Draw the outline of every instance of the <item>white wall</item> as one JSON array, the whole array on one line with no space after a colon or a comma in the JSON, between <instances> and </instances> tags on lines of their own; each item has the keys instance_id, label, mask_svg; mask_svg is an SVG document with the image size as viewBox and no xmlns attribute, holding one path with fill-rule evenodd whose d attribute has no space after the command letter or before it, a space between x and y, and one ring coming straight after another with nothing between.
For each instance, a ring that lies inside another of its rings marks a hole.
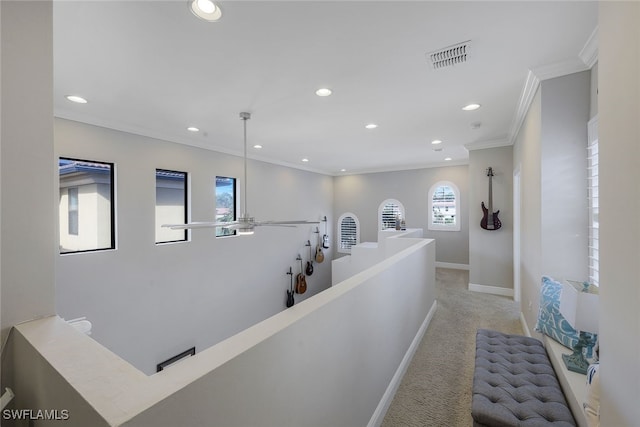
<instances>
[{"instance_id":1,"label":"white wall","mask_svg":"<svg viewBox=\"0 0 640 427\"><path fill-rule=\"evenodd\" d=\"M295 259L299 252L307 260L309 251L304 245L307 240L316 241L311 225L292 228L261 227L251 236L215 238L215 229L192 230L190 242L162 245L155 245L155 220L156 168L190 172L191 218L195 221L215 220L215 175L238 177L238 198L242 190L242 158L60 119L55 119L55 156L114 162L116 172L116 196L117 250L56 256L56 306L58 315L68 319L85 316L93 323L93 338L148 374L154 373L157 364L193 346L200 351L284 309L289 278L285 273L291 265L296 273L300 267ZM248 197L250 214L261 220L317 220L326 214L331 224L332 181L330 177L250 160L248 167ZM330 262L315 265L314 274L307 278L308 290L304 295L296 295L296 300L300 301L330 286ZM332 249L326 255L329 261L332 257Z\"/></svg>"},{"instance_id":2,"label":"white wall","mask_svg":"<svg viewBox=\"0 0 640 427\"><path fill-rule=\"evenodd\" d=\"M539 306L539 294L541 275L541 186L540 178L541 162L540 148L541 128L541 103L540 90L538 90L531 104L514 145L514 169L520 167L521 199L520 211L521 219L520 249L521 253L520 279L521 287L521 310L526 320L529 330L533 332Z\"/></svg>"},{"instance_id":3,"label":"white wall","mask_svg":"<svg viewBox=\"0 0 640 427\"><path fill-rule=\"evenodd\" d=\"M640 28L640 2L599 2L599 102L600 220L600 296L601 382L602 391L601 426L636 426L640 417L640 370L637 365L640 358L640 231Z\"/></svg>"},{"instance_id":4,"label":"white wall","mask_svg":"<svg viewBox=\"0 0 640 427\"><path fill-rule=\"evenodd\" d=\"M514 145L514 168L521 167L521 308L530 332L534 331L539 305L539 294L541 275L547 275L560 279L587 280L587 208L586 153L587 136L586 132L590 108L590 75L588 71L543 81L533 101Z\"/></svg>"},{"instance_id":5,"label":"white wall","mask_svg":"<svg viewBox=\"0 0 640 427\"><path fill-rule=\"evenodd\" d=\"M469 183L468 166L456 166L343 176L334 178L334 215L337 219L344 212L351 212L357 216L360 223L360 242L377 242L378 224L377 216L379 205L386 199L395 199L401 202L405 208L407 228L423 228L425 238L432 238L437 241L436 260L440 262L469 265L469 232L468 223L465 219L469 214ZM459 216L462 220L460 231L438 231L428 230L428 193L431 186L439 181L450 181L460 189L461 205ZM334 234L338 232L335 226Z\"/></svg>"},{"instance_id":6,"label":"white wall","mask_svg":"<svg viewBox=\"0 0 640 427\"><path fill-rule=\"evenodd\" d=\"M470 261L469 282L474 285L492 286L512 289L513 285L513 195L512 187L513 174L513 147L503 147L469 151L469 173L470 201L471 205L469 211L469 255ZM488 182L487 167L493 167L494 176L492 180L493 206L494 212L500 210L499 217L502 224L500 229L491 231L482 229L480 225L483 215L481 205L482 201L488 207Z\"/></svg>"},{"instance_id":7,"label":"white wall","mask_svg":"<svg viewBox=\"0 0 640 427\"><path fill-rule=\"evenodd\" d=\"M53 152L52 70L53 52L51 39L52 27L52 5L50 1L19 2L1 1L1 15L1 104L1 163L2 187L1 248L2 260L1 281L2 285L1 338L4 343L10 327L19 322L54 313L54 251L57 246L53 219L56 215Z\"/></svg>"},{"instance_id":8,"label":"white wall","mask_svg":"<svg viewBox=\"0 0 640 427\"><path fill-rule=\"evenodd\" d=\"M379 425L407 366L435 310L435 250L433 241L414 238L395 239L393 247L403 249L376 265L323 292L269 318L157 374L146 376L108 350L54 316L18 325L14 331L15 370L20 373L14 388L23 398L25 409L68 408L71 416L64 426L225 426L298 427Z\"/></svg>"},{"instance_id":9,"label":"white wall","mask_svg":"<svg viewBox=\"0 0 640 427\"><path fill-rule=\"evenodd\" d=\"M588 280L588 258L587 153L587 123L590 118L590 72L586 71L543 81L541 85L542 117L541 140L541 197L542 255L541 259L543 274L562 279Z\"/></svg>"}]
</instances>

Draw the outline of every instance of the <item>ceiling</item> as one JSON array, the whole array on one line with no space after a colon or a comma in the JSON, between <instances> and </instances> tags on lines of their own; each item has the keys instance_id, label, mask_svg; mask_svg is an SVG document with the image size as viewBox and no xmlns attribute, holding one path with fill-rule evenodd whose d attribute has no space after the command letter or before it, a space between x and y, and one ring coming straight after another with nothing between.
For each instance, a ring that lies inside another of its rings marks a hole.
<instances>
[{"instance_id":1,"label":"ceiling","mask_svg":"<svg viewBox=\"0 0 640 427\"><path fill-rule=\"evenodd\" d=\"M212 24L195 18L185 0L177 1L54 1L54 111L56 116L241 156L243 147L240 111L253 113L248 125L249 157L331 175L407 169L467 163L469 148L510 144L523 116L522 107L530 71L555 69L555 75L589 68L579 56L597 26L597 2L580 1L559 2L295 1L221 1L222 19ZM434 70L425 54L464 41L470 41L468 62ZM88 104L73 104L64 98L71 94L87 98ZM332 89L332 96L318 97L314 92L323 86ZM462 111L462 107L472 102L483 105L476 111ZM430 141L443 140L436 152ZM377 123L377 129L365 129L367 123ZM199 128L199 132L187 132L188 125ZM259 150L252 148L255 143L264 146Z\"/></svg>"}]
</instances>

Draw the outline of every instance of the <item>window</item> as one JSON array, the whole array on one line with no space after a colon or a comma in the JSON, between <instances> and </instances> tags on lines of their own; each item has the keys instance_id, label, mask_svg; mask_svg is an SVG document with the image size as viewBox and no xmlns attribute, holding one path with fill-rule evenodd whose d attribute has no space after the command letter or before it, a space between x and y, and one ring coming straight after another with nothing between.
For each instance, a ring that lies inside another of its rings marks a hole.
<instances>
[{"instance_id":1,"label":"window","mask_svg":"<svg viewBox=\"0 0 640 427\"><path fill-rule=\"evenodd\" d=\"M589 282L599 286L599 201L598 156L598 122L596 117L589 122L588 131L589 144L587 148L588 152L588 169L587 173L588 179L588 206L589 212L588 249L588 256Z\"/></svg>"},{"instance_id":2,"label":"window","mask_svg":"<svg viewBox=\"0 0 640 427\"><path fill-rule=\"evenodd\" d=\"M351 253L351 247L360 243L359 222L356 216L351 213L344 213L338 220L338 234L339 242L337 251L341 253Z\"/></svg>"},{"instance_id":3,"label":"window","mask_svg":"<svg viewBox=\"0 0 640 427\"><path fill-rule=\"evenodd\" d=\"M445 181L435 183L430 189L428 196L428 207L429 217L428 230L455 231L460 231L460 222L459 218L460 204L459 190L453 183Z\"/></svg>"},{"instance_id":4,"label":"window","mask_svg":"<svg viewBox=\"0 0 640 427\"><path fill-rule=\"evenodd\" d=\"M216 222L230 222L236 220L236 211L235 207L236 203L236 178L216 176ZM237 231L227 229L220 227L216 227L216 237L235 235Z\"/></svg>"},{"instance_id":5,"label":"window","mask_svg":"<svg viewBox=\"0 0 640 427\"><path fill-rule=\"evenodd\" d=\"M379 221L379 230L391 229L395 229L397 219L405 219L405 213L404 206L398 201L394 199L388 199L383 202L379 207L378 217Z\"/></svg>"},{"instance_id":6,"label":"window","mask_svg":"<svg viewBox=\"0 0 640 427\"><path fill-rule=\"evenodd\" d=\"M187 173L162 169L156 169L156 196L155 219L155 243L165 243L183 241L188 240L188 234L187 230L172 230L161 225L166 224L182 224L188 222L188 215L187 208L188 204L187 177Z\"/></svg>"},{"instance_id":7,"label":"window","mask_svg":"<svg viewBox=\"0 0 640 427\"><path fill-rule=\"evenodd\" d=\"M115 216L114 199L114 165L110 163L64 158L59 158L59 249L61 254L111 249L115 249L115 237L114 220Z\"/></svg>"},{"instance_id":8,"label":"window","mask_svg":"<svg viewBox=\"0 0 640 427\"><path fill-rule=\"evenodd\" d=\"M67 192L68 196L68 234L76 236L78 235L78 190L77 186L72 188L68 188Z\"/></svg>"}]
</instances>

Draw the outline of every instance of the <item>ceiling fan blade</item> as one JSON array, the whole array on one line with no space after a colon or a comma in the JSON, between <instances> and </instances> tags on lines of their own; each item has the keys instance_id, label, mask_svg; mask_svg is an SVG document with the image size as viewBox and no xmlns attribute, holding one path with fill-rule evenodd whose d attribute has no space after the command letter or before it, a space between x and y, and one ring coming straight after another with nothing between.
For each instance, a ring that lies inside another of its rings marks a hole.
<instances>
[{"instance_id":1,"label":"ceiling fan blade","mask_svg":"<svg viewBox=\"0 0 640 427\"><path fill-rule=\"evenodd\" d=\"M162 227L167 228L174 230L180 230L202 228L209 228L222 227L229 228L233 226L239 224L236 222L191 222L193 223L179 224L163 224Z\"/></svg>"},{"instance_id":2,"label":"ceiling fan blade","mask_svg":"<svg viewBox=\"0 0 640 427\"><path fill-rule=\"evenodd\" d=\"M255 226L262 226L281 227L288 227L295 228L296 226L297 225L289 224L282 224L267 222L263 223L256 223Z\"/></svg>"}]
</instances>

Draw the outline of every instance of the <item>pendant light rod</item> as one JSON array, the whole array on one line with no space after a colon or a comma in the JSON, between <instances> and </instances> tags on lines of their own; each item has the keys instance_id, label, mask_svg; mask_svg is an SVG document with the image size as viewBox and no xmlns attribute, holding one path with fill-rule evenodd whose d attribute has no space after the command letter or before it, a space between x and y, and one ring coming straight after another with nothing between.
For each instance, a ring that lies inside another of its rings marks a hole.
<instances>
[{"instance_id":1,"label":"pendant light rod","mask_svg":"<svg viewBox=\"0 0 640 427\"><path fill-rule=\"evenodd\" d=\"M244 186L243 195L243 206L242 217L248 217L247 198L247 120L251 118L251 114L247 112L241 112L240 117L243 121L243 126L244 134L243 138L244 142L244 161L243 168L244 166L243 188Z\"/></svg>"}]
</instances>

